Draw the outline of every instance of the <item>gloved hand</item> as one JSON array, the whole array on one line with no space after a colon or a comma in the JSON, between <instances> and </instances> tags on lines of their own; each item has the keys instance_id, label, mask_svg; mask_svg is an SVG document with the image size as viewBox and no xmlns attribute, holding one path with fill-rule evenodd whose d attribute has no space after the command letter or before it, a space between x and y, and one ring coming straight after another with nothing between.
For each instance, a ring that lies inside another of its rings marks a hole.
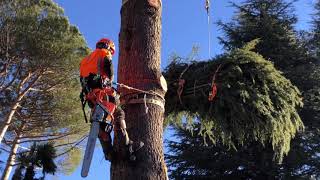
<instances>
[{"instance_id":1,"label":"gloved hand","mask_svg":"<svg viewBox=\"0 0 320 180\"><path fill-rule=\"evenodd\" d=\"M112 81L108 78L107 78L103 80L103 85L104 87L108 87L112 86Z\"/></svg>"}]
</instances>

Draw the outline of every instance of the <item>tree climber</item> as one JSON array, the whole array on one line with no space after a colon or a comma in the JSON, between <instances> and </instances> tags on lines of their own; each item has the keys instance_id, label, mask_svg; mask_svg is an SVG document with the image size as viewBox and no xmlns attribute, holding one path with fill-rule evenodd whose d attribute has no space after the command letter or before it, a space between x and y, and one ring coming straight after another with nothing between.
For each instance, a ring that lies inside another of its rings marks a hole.
<instances>
[{"instance_id":1,"label":"tree climber","mask_svg":"<svg viewBox=\"0 0 320 180\"><path fill-rule=\"evenodd\" d=\"M137 143L130 140L129 136L126 130L125 115L124 111L121 109L120 104L119 95L116 90L116 89L112 87L112 83L114 76L113 66L112 61L112 57L115 52L115 46L113 42L108 39L104 38L96 43L96 47L95 51L88 56L83 59L80 64L80 79L82 88L82 92L80 93L80 97L82 101L87 101L89 106L93 111L95 107L98 102L103 105L107 112L104 118L104 122L100 123L100 128L98 137L102 146L103 151L105 155L105 159L111 161L113 160L115 152L112 146L112 141L110 133L114 127L114 131L120 131L124 142L127 148L129 154L130 160L135 160L135 156L132 156L133 153L138 150L143 146L142 142Z\"/></svg>"}]
</instances>

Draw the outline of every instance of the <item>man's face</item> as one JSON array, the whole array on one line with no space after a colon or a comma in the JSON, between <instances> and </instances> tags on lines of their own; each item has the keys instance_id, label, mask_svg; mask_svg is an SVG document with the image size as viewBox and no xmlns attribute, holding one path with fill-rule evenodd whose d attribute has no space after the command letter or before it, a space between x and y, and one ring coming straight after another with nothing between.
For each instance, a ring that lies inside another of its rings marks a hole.
<instances>
[{"instance_id":1,"label":"man's face","mask_svg":"<svg viewBox=\"0 0 320 180\"><path fill-rule=\"evenodd\" d=\"M106 50L107 54L108 55L106 55L108 59L112 59L112 55L110 51L108 50Z\"/></svg>"}]
</instances>

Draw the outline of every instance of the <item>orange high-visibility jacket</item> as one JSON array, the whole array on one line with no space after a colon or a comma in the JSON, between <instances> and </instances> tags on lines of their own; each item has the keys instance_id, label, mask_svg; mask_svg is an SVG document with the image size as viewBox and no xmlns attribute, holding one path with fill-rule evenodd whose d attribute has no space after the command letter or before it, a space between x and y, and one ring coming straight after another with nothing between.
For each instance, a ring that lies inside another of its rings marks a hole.
<instances>
[{"instance_id":1,"label":"orange high-visibility jacket","mask_svg":"<svg viewBox=\"0 0 320 180\"><path fill-rule=\"evenodd\" d=\"M92 52L89 56L85 57L80 63L80 77L84 78L89 76L90 72L91 73L104 77L113 78L108 76L105 69L105 58L108 57L109 57L110 53L111 52L105 49L96 49L96 50ZM111 68L110 71L112 71L112 76L113 74L113 67L109 67Z\"/></svg>"}]
</instances>

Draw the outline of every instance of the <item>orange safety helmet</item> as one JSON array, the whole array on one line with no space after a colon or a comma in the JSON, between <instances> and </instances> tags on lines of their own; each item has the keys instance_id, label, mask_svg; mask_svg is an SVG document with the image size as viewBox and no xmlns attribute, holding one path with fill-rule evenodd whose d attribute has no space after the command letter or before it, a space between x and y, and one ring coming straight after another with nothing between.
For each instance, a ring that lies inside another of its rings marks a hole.
<instances>
[{"instance_id":1,"label":"orange safety helmet","mask_svg":"<svg viewBox=\"0 0 320 180\"><path fill-rule=\"evenodd\" d=\"M113 56L115 52L115 46L114 42L106 38L103 38L99 40L96 44L96 48L102 48L106 49L110 51Z\"/></svg>"}]
</instances>

